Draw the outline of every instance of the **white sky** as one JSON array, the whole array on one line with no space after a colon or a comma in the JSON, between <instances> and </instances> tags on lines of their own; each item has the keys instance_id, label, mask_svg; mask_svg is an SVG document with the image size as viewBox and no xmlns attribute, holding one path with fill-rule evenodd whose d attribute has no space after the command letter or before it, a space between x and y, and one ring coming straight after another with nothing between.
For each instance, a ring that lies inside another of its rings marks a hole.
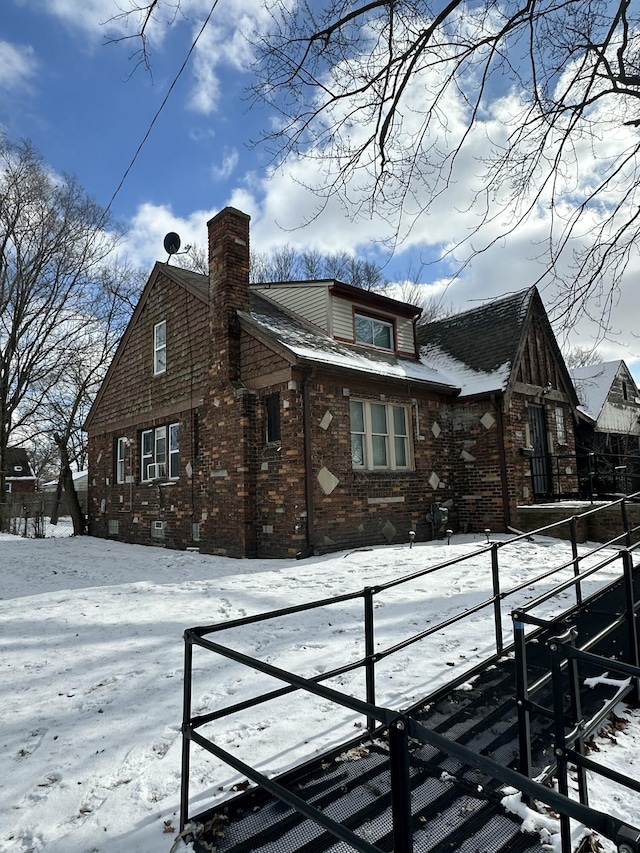
<instances>
[{"instance_id":1,"label":"white sky","mask_svg":"<svg viewBox=\"0 0 640 853\"><path fill-rule=\"evenodd\" d=\"M4 853L124 853L168 853L176 837L165 829L179 824L183 647L185 628L232 619L364 588L464 554L471 560L378 596L375 611L376 640L384 647L491 596L491 567L484 536L455 536L449 546L444 541L337 553L307 560L234 560L158 548L126 545L87 537L42 540L0 535L0 565L4 568L0 604L0 633L3 649L0 676L2 771L0 775L0 850ZM358 718L324 701L294 695L275 706L265 706L206 728L206 734L264 772L272 773L353 737ZM286 619L277 625L265 622L235 632L227 641L242 651L309 676L362 654L361 601ZM378 702L388 707L403 708L474 665L494 647L492 613L474 615L472 629L464 621L388 659L376 672ZM232 663L217 661L197 648L194 660L193 712L204 712L255 694L255 679ZM567 543L541 538L500 549L501 583L504 590L570 558ZM224 800L240 777L196 747L192 756L192 814ZM632 775L637 761L638 712L619 712L632 723L602 740L599 758ZM626 791L593 782L592 805L637 825L640 803ZM542 834L559 853L558 823L548 817L526 811L527 825ZM529 583L519 597L504 600L505 638L511 608L538 595L540 588ZM339 685L363 699L362 685L356 680ZM509 807L523 813L518 797L509 796Z\"/></svg>"}]
</instances>

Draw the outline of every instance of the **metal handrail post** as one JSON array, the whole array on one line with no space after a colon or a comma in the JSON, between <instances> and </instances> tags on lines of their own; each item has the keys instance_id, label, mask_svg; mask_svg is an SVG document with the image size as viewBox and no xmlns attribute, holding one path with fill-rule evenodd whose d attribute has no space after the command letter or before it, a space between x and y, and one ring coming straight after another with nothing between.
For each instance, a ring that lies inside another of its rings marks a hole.
<instances>
[{"instance_id":1,"label":"metal handrail post","mask_svg":"<svg viewBox=\"0 0 640 853\"><path fill-rule=\"evenodd\" d=\"M571 654L568 664L568 674L572 719L577 728L576 750L582 757L585 753L584 733L584 722L582 713L580 691L580 682L577 659ZM584 805L589 806L587 773L583 764L579 761L576 766L580 802ZM571 646L575 647L576 630L572 630L570 642Z\"/></svg>"},{"instance_id":2,"label":"metal handrail post","mask_svg":"<svg viewBox=\"0 0 640 853\"><path fill-rule=\"evenodd\" d=\"M184 670L183 701L182 742L181 781L180 808L180 832L182 833L188 820L189 796L190 750L190 743L192 680L192 670L193 648L191 637L186 631L184 635L185 645Z\"/></svg>"},{"instance_id":3,"label":"metal handrail post","mask_svg":"<svg viewBox=\"0 0 640 853\"><path fill-rule=\"evenodd\" d=\"M530 778L532 765L531 752L530 718L528 706L528 685L525 625L519 612L515 611L512 615L514 632L515 673L519 752L518 769L521 774Z\"/></svg>"},{"instance_id":4,"label":"metal handrail post","mask_svg":"<svg viewBox=\"0 0 640 853\"><path fill-rule=\"evenodd\" d=\"M498 555L498 543L492 543L491 548L492 581L493 585L494 607L495 637L496 635L496 653L501 656L503 649L501 603L499 570Z\"/></svg>"},{"instance_id":5,"label":"metal handrail post","mask_svg":"<svg viewBox=\"0 0 640 853\"><path fill-rule=\"evenodd\" d=\"M568 772L566 752L564 701L564 694L562 682L561 656L557 642L551 641L549 645L555 725L555 739L554 754L557 770L556 774L558 791L563 796L568 797ZM560 813L561 841L561 853L571 853L571 838L570 819L568 814Z\"/></svg>"},{"instance_id":6,"label":"metal handrail post","mask_svg":"<svg viewBox=\"0 0 640 853\"><path fill-rule=\"evenodd\" d=\"M400 716L391 723L389 730L391 793L393 823L394 853L413 853L413 834L411 804L411 790L409 770L408 723L405 717Z\"/></svg>"},{"instance_id":7,"label":"metal handrail post","mask_svg":"<svg viewBox=\"0 0 640 853\"><path fill-rule=\"evenodd\" d=\"M578 579L575 585L576 602L579 606L582 602L582 595L580 579L580 565L577 544L577 520L575 516L572 516L569 523L574 572L574 576Z\"/></svg>"},{"instance_id":8,"label":"metal handrail post","mask_svg":"<svg viewBox=\"0 0 640 853\"><path fill-rule=\"evenodd\" d=\"M629 653L629 663L636 667L640 666L640 652L638 648L638 636L635 607L635 602L633 578L634 571L633 556L630 551L623 551L622 553L625 599L626 621L628 633ZM640 699L640 689L637 677L634 681L634 700L636 705Z\"/></svg>"},{"instance_id":9,"label":"metal handrail post","mask_svg":"<svg viewBox=\"0 0 640 853\"><path fill-rule=\"evenodd\" d=\"M365 671L366 701L371 705L375 705L375 665L374 654L375 650L374 643L374 615L373 600L375 589L368 587L363 590L364 616L365 642ZM367 717L367 727L370 733L375 729L377 723L374 717Z\"/></svg>"},{"instance_id":10,"label":"metal handrail post","mask_svg":"<svg viewBox=\"0 0 640 853\"><path fill-rule=\"evenodd\" d=\"M631 547L631 536L629 524L628 519L627 507L626 502L626 498L621 499L621 508L624 531L625 531L625 543L627 547Z\"/></svg>"}]
</instances>

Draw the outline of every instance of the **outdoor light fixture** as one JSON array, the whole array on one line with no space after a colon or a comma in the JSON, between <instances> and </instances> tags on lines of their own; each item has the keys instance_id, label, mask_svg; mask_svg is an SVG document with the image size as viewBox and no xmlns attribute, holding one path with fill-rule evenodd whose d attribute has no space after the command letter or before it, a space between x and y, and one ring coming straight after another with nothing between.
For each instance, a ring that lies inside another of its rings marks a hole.
<instances>
[{"instance_id":1,"label":"outdoor light fixture","mask_svg":"<svg viewBox=\"0 0 640 853\"><path fill-rule=\"evenodd\" d=\"M486 537L487 544L489 544L490 528L485 528L484 531L484 533Z\"/></svg>"},{"instance_id":2,"label":"outdoor light fixture","mask_svg":"<svg viewBox=\"0 0 640 853\"><path fill-rule=\"evenodd\" d=\"M416 534L414 530L410 530L408 533L410 544L410 549L411 549L415 540L415 538Z\"/></svg>"},{"instance_id":3,"label":"outdoor light fixture","mask_svg":"<svg viewBox=\"0 0 640 853\"><path fill-rule=\"evenodd\" d=\"M450 545L450 541L453 534L453 531L450 529L448 529L444 532L446 532L447 540L447 545Z\"/></svg>"}]
</instances>

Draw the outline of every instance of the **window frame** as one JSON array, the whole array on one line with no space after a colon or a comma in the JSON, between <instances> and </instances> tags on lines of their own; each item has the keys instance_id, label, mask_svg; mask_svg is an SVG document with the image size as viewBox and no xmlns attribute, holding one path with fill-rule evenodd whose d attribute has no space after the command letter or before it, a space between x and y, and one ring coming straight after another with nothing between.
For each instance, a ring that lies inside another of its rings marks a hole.
<instances>
[{"instance_id":1,"label":"window frame","mask_svg":"<svg viewBox=\"0 0 640 853\"><path fill-rule=\"evenodd\" d=\"M265 431L265 440L268 445L273 445L281 442L281 422L280 399L280 394L277 392L265 396L264 401Z\"/></svg>"},{"instance_id":2,"label":"window frame","mask_svg":"<svg viewBox=\"0 0 640 853\"><path fill-rule=\"evenodd\" d=\"M125 437L118 437L116 441L116 484L122 484L126 483L126 452L129 445L129 439Z\"/></svg>"},{"instance_id":3,"label":"window frame","mask_svg":"<svg viewBox=\"0 0 640 853\"><path fill-rule=\"evenodd\" d=\"M408 472L414 470L414 462L410 426L410 405L355 398L350 400L351 463L354 471L383 472L395 471ZM361 465L355 461L356 449L362 460ZM397 411L402 413L402 425L397 422ZM384 430L380 418L380 410L384 410ZM398 462L399 457L404 457L404 464ZM361 413L354 417L354 410ZM385 462L379 462L383 456ZM356 435L359 439L354 442ZM404 432L399 431L399 426Z\"/></svg>"},{"instance_id":4,"label":"window frame","mask_svg":"<svg viewBox=\"0 0 640 853\"><path fill-rule=\"evenodd\" d=\"M156 479L168 479L175 480L179 478L179 422L143 429L140 434L140 482L151 482ZM151 477L149 474L149 466L163 464L165 468L165 474Z\"/></svg>"},{"instance_id":5,"label":"window frame","mask_svg":"<svg viewBox=\"0 0 640 853\"><path fill-rule=\"evenodd\" d=\"M395 352L396 348L396 332L394 320L381 317L373 314L369 314L354 310L354 342L361 345L370 346L388 352ZM376 341L376 326L389 330L390 346L383 345ZM359 321L366 321L371 327L371 340L364 340L360 338L358 334L359 328Z\"/></svg>"},{"instance_id":6,"label":"window frame","mask_svg":"<svg viewBox=\"0 0 640 853\"><path fill-rule=\"evenodd\" d=\"M153 368L154 376L160 375L165 373L167 368L167 328L166 319L154 325L153 336ZM162 329L162 340L159 340Z\"/></svg>"}]
</instances>

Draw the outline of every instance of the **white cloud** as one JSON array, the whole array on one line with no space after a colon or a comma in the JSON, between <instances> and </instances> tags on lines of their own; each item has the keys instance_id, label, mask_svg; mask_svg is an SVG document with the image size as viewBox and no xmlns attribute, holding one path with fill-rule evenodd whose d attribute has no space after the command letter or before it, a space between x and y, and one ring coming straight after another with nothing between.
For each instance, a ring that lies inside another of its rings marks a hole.
<instances>
[{"instance_id":1,"label":"white cloud","mask_svg":"<svg viewBox=\"0 0 640 853\"><path fill-rule=\"evenodd\" d=\"M188 245L206 246L207 240L206 223L218 210L203 210L195 211L185 218L175 215L169 205L156 205L149 203L141 204L128 229L128 240L122 249L135 266L148 267L149 272L156 261L166 262L167 256L163 246L164 237L169 232L176 232L180 236L182 250Z\"/></svg>"},{"instance_id":2,"label":"white cloud","mask_svg":"<svg viewBox=\"0 0 640 853\"><path fill-rule=\"evenodd\" d=\"M225 147L221 165L217 166L217 165L212 166L212 174L215 180L225 180L229 178L235 170L239 161L239 155L236 148L229 149Z\"/></svg>"},{"instance_id":3,"label":"white cloud","mask_svg":"<svg viewBox=\"0 0 640 853\"><path fill-rule=\"evenodd\" d=\"M10 92L28 88L31 80L35 75L38 69L38 64L31 46L14 44L0 39L0 89Z\"/></svg>"}]
</instances>

